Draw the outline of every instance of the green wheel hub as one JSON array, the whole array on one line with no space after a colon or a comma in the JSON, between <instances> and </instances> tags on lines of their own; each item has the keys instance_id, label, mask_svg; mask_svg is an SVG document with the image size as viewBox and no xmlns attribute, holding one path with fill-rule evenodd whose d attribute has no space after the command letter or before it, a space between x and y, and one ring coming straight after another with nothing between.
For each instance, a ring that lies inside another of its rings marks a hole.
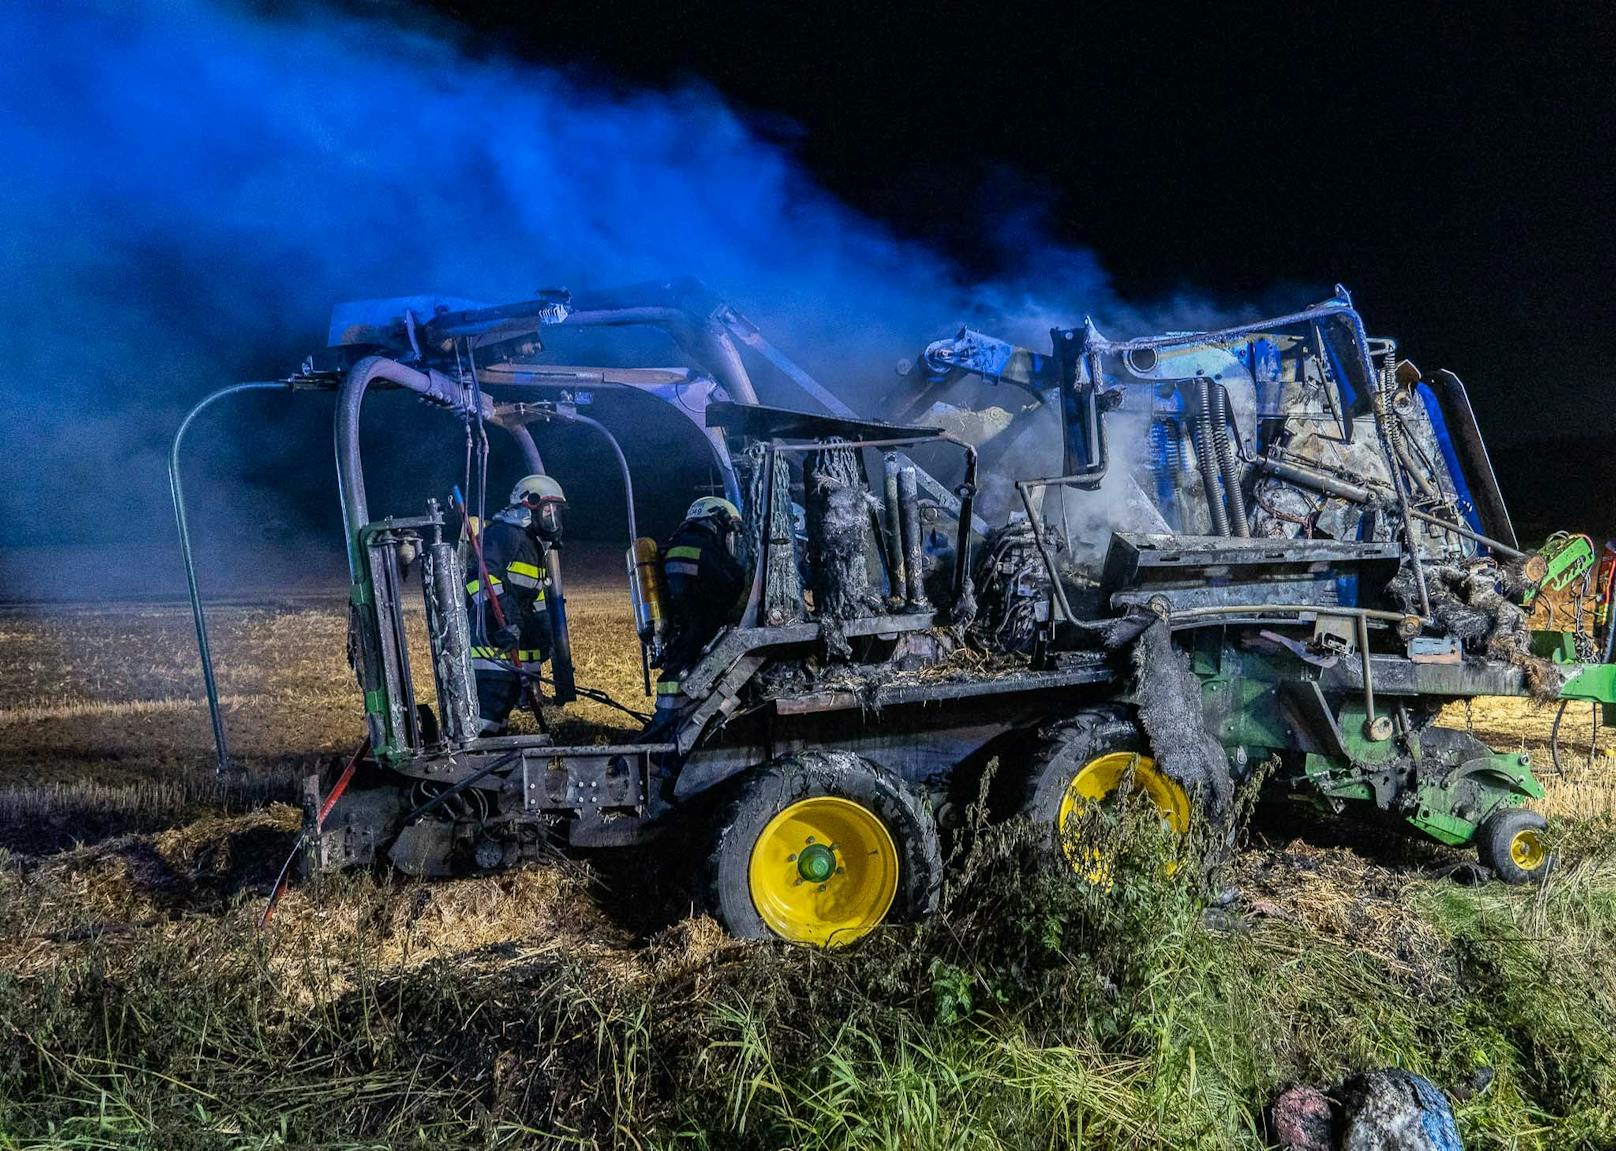
<instances>
[{"instance_id":1,"label":"green wheel hub","mask_svg":"<svg viewBox=\"0 0 1616 1151\"><path fill-rule=\"evenodd\" d=\"M835 873L837 866L835 854L832 848L820 843L810 843L799 853L797 864L798 873L805 882L818 884L826 882Z\"/></svg>"}]
</instances>

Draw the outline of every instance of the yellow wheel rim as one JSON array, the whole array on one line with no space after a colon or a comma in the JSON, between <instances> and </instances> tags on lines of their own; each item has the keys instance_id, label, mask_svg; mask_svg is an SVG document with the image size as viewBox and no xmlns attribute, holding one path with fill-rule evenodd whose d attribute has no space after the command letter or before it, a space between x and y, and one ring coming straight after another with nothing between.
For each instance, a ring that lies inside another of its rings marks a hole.
<instances>
[{"instance_id":1,"label":"yellow wheel rim","mask_svg":"<svg viewBox=\"0 0 1616 1151\"><path fill-rule=\"evenodd\" d=\"M1103 754L1087 762L1076 772L1062 797L1057 813L1056 830L1062 851L1073 869L1095 883L1106 882L1108 870L1102 851L1075 843L1070 833L1074 821L1080 819L1088 803L1101 803L1116 794L1131 779L1132 790L1145 794L1175 833L1182 834L1188 830L1190 819L1190 802L1187 794L1178 783L1157 769L1152 758L1135 752L1117 751Z\"/></svg>"},{"instance_id":2,"label":"yellow wheel rim","mask_svg":"<svg viewBox=\"0 0 1616 1151\"><path fill-rule=\"evenodd\" d=\"M831 795L799 800L771 818L754 844L749 863L749 886L754 905L769 930L789 941L820 946L841 946L865 935L884 919L896 896L900 870L898 853L889 830L877 815L856 802Z\"/></svg>"},{"instance_id":3,"label":"yellow wheel rim","mask_svg":"<svg viewBox=\"0 0 1616 1151\"><path fill-rule=\"evenodd\" d=\"M1539 869L1545 863L1546 851L1540 833L1535 829L1523 829L1515 834L1510 841L1509 850L1512 861L1523 870L1529 872Z\"/></svg>"}]
</instances>

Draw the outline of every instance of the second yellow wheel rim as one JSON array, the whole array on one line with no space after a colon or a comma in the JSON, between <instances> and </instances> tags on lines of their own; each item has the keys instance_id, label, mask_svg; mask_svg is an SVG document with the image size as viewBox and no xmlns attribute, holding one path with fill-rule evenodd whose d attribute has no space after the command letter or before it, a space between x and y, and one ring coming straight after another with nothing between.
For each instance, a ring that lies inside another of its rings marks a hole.
<instances>
[{"instance_id":1,"label":"second yellow wheel rim","mask_svg":"<svg viewBox=\"0 0 1616 1151\"><path fill-rule=\"evenodd\" d=\"M895 898L900 874L899 854L887 826L874 812L851 800L831 795L799 800L774 816L756 839L749 862L749 886L755 909L772 932L786 940L819 946L845 945L869 932L884 919Z\"/></svg>"},{"instance_id":2,"label":"second yellow wheel rim","mask_svg":"<svg viewBox=\"0 0 1616 1151\"><path fill-rule=\"evenodd\" d=\"M1152 758L1135 752L1117 751L1103 754L1088 761L1076 772L1063 795L1057 812L1056 831L1063 853L1073 869L1097 884L1107 879L1107 869L1103 855L1098 849L1075 843L1070 833L1074 821L1080 819L1088 803L1100 803L1114 795L1131 778L1133 790L1144 793L1175 833L1182 834L1188 830L1190 819L1190 801L1184 789L1175 781L1157 769Z\"/></svg>"},{"instance_id":3,"label":"second yellow wheel rim","mask_svg":"<svg viewBox=\"0 0 1616 1151\"><path fill-rule=\"evenodd\" d=\"M1523 870L1529 872L1534 871L1543 866L1546 858L1546 851L1540 833L1534 829L1522 829L1511 838L1509 849L1512 861Z\"/></svg>"}]
</instances>

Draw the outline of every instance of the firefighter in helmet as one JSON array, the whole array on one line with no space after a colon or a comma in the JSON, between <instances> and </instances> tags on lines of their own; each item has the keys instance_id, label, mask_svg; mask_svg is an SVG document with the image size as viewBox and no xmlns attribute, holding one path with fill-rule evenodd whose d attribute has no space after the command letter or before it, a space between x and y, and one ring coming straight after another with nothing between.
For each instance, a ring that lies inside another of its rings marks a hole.
<instances>
[{"instance_id":1,"label":"firefighter in helmet","mask_svg":"<svg viewBox=\"0 0 1616 1151\"><path fill-rule=\"evenodd\" d=\"M567 502L560 484L549 475L535 474L522 478L511 492L509 503L480 532L466 563L468 610L472 640L471 655L478 697L479 735L502 734L510 712L524 692L521 673L530 666L534 672L549 657L553 642L545 589L547 578L544 558L547 548L559 545L562 532L561 513Z\"/></svg>"},{"instance_id":2,"label":"firefighter in helmet","mask_svg":"<svg viewBox=\"0 0 1616 1151\"><path fill-rule=\"evenodd\" d=\"M668 638L662 659L656 706L658 725L667 722L685 702L679 686L683 675L696 663L705 647L722 627L733 620L746 586L745 570L736 555L741 516L735 505L724 498L709 496L696 500L662 552L668 619Z\"/></svg>"}]
</instances>

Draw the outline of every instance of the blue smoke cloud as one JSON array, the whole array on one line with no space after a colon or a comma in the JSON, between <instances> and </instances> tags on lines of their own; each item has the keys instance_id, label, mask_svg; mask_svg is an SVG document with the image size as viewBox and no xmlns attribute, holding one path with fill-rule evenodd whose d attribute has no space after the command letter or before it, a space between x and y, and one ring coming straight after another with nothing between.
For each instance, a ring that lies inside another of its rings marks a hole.
<instances>
[{"instance_id":1,"label":"blue smoke cloud","mask_svg":"<svg viewBox=\"0 0 1616 1151\"><path fill-rule=\"evenodd\" d=\"M705 279L803 363L846 394L891 385L893 361L967 318L1042 347L1050 323L1124 314L1088 255L1042 247L1039 275L969 283L947 259L846 208L813 183L786 148L766 140L710 90L621 91L513 60L481 57L428 32L331 13L275 18L199 2L5 4L12 61L0 74L0 139L11 162L0 192L5 231L0 291L5 418L0 430L0 496L6 544L150 533L168 542L164 452L180 413L203 392L233 379L282 376L323 339L330 307L339 300L430 291L495 301L522 298L543 285L582 289L685 274ZM241 453L267 452L307 429L268 414L236 429ZM298 439L310 468L329 469L327 438ZM1025 216L1008 214L1004 234L1030 244ZM223 436L203 440L203 450L223 451Z\"/></svg>"}]
</instances>

